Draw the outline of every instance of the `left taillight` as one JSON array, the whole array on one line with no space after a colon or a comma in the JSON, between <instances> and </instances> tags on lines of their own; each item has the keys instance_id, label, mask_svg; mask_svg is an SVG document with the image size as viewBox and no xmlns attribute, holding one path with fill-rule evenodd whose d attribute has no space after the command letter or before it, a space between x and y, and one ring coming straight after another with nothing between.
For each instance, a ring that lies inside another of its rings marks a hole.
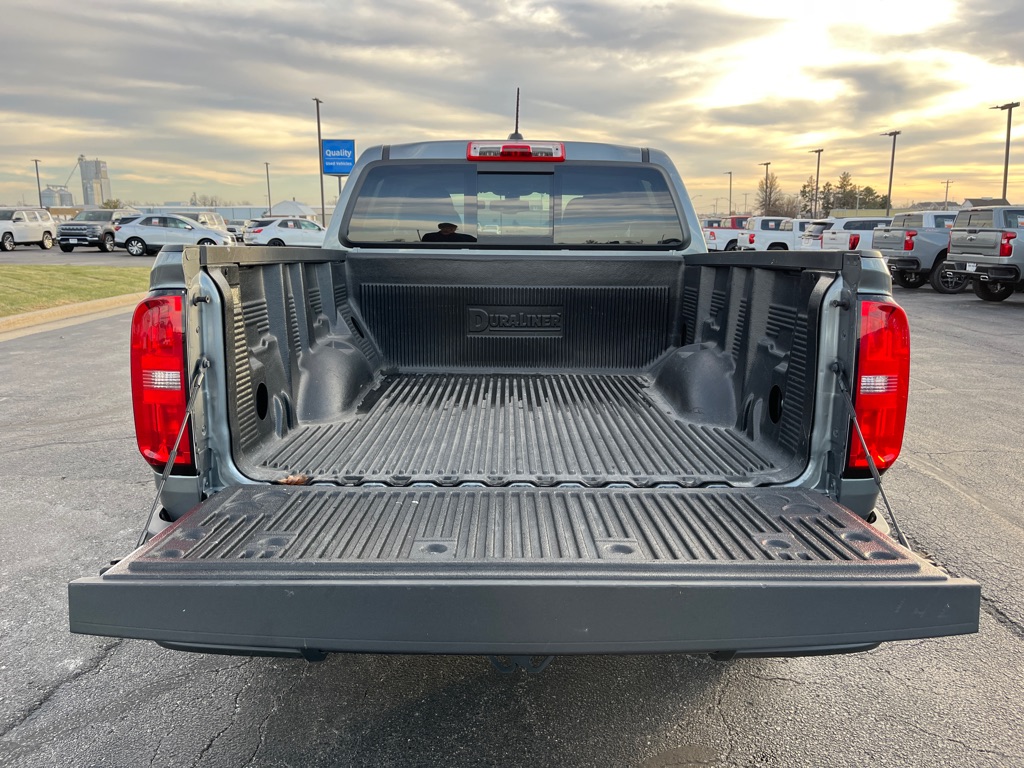
<instances>
[{"instance_id":1,"label":"left taillight","mask_svg":"<svg viewBox=\"0 0 1024 768\"><path fill-rule=\"evenodd\" d=\"M114 227L113 227L115 231L120 231L121 227L121 225L114 225Z\"/></svg>"},{"instance_id":2,"label":"left taillight","mask_svg":"<svg viewBox=\"0 0 1024 768\"><path fill-rule=\"evenodd\" d=\"M905 427L909 390L910 358L910 333L906 313L893 302L862 301L860 305L860 328L855 375L854 406L868 448L879 471L884 471L895 462L901 451ZM867 474L869 466L863 447L851 425L847 467L847 475L862 476Z\"/></svg>"},{"instance_id":3,"label":"left taillight","mask_svg":"<svg viewBox=\"0 0 1024 768\"><path fill-rule=\"evenodd\" d=\"M130 370L137 443L140 453L154 469L163 470L173 449L173 444L187 413L188 382L184 342L183 297L179 294L146 298L140 303L134 313L131 329ZM190 430L186 428L173 464L176 470L194 470L193 443Z\"/></svg>"}]
</instances>

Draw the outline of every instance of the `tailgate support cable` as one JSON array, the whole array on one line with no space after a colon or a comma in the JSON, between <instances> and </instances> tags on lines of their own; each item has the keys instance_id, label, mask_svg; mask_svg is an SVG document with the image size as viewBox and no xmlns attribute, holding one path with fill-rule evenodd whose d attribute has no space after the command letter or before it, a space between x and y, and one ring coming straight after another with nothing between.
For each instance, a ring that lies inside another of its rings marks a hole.
<instances>
[{"instance_id":1,"label":"tailgate support cable","mask_svg":"<svg viewBox=\"0 0 1024 768\"><path fill-rule=\"evenodd\" d=\"M898 523L882 486L880 474L871 452L868 447L859 422L847 382L844 375L844 369L840 361L834 361L830 366L830 370L835 374L851 416L852 423L865 454L871 474L878 488L883 502L897 539L900 544L909 549L911 548Z\"/></svg>"},{"instance_id":2,"label":"tailgate support cable","mask_svg":"<svg viewBox=\"0 0 1024 768\"><path fill-rule=\"evenodd\" d=\"M207 370L211 365L210 359L204 355L198 361L191 385L184 416L168 459L157 485L156 496L137 544L137 548L146 543L149 528L160 505L161 494L172 469L178 453L178 449L192 414L193 407L197 398Z\"/></svg>"}]
</instances>

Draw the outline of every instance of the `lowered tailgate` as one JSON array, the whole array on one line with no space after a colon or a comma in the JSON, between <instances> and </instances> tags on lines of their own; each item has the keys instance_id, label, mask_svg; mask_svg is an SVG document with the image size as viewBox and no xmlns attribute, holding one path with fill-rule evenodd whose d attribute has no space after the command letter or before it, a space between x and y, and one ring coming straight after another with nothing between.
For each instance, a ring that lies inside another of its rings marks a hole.
<instances>
[{"instance_id":1,"label":"lowered tailgate","mask_svg":"<svg viewBox=\"0 0 1024 768\"><path fill-rule=\"evenodd\" d=\"M971 633L978 627L980 593L977 583L952 577L897 544L827 497L798 489L418 488L245 486L218 493L101 576L73 581L69 587L71 630L80 633L149 639L179 646L264 652L341 651L429 653L536 654L631 652L776 651L868 645L884 641Z\"/></svg>"}]
</instances>

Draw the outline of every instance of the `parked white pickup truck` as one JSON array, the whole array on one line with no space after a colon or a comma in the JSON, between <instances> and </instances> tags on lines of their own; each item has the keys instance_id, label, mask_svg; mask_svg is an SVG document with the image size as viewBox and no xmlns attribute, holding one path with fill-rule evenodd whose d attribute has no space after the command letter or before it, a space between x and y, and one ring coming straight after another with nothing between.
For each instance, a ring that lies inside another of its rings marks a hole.
<instances>
[{"instance_id":1,"label":"parked white pickup truck","mask_svg":"<svg viewBox=\"0 0 1024 768\"><path fill-rule=\"evenodd\" d=\"M831 228L823 232L821 246L822 250L865 250L873 248L873 236L875 228L887 226L892 222L890 218L859 218L844 218L836 219Z\"/></svg>"},{"instance_id":2,"label":"parked white pickup truck","mask_svg":"<svg viewBox=\"0 0 1024 768\"><path fill-rule=\"evenodd\" d=\"M746 236L741 235L738 247L742 250L797 250L800 236L811 221L810 219L798 219L784 218L780 221L775 217L756 217L748 222L748 232ZM749 226L755 219L759 220L755 227Z\"/></svg>"},{"instance_id":3,"label":"parked white pickup truck","mask_svg":"<svg viewBox=\"0 0 1024 768\"><path fill-rule=\"evenodd\" d=\"M729 251L736 250L738 239L749 216L727 216L722 217L718 226L707 227L703 229L705 240L708 250L713 251Z\"/></svg>"}]
</instances>

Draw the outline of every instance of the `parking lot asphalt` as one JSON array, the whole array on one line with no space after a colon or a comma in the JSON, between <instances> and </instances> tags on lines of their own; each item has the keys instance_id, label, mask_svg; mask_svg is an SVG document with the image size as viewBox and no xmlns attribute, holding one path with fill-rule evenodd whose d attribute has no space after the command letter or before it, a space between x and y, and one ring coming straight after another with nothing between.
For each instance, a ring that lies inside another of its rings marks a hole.
<instances>
[{"instance_id":1,"label":"parking lot asphalt","mask_svg":"<svg viewBox=\"0 0 1024 768\"><path fill-rule=\"evenodd\" d=\"M95 266L118 266L151 267L156 256L133 257L122 249L116 249L110 253L105 253L97 248L77 248L68 254L63 252L55 244L51 249L45 250L32 246L20 246L9 252L0 252L0 265L8 264L29 265L37 264L44 265Z\"/></svg>"},{"instance_id":2,"label":"parking lot asphalt","mask_svg":"<svg viewBox=\"0 0 1024 768\"><path fill-rule=\"evenodd\" d=\"M720 663L690 656L560 657L540 676L499 676L483 658L335 654L323 663L194 655L166 651L150 643L69 635L65 583L132 549L154 492L152 477L135 452L127 368L128 314L0 342L0 509L5 510L0 540L0 764L7 766L77 765L314 766L340 765L732 766L1024 766L1022 698L1024 674L1024 489L1020 477L1024 454L1018 432L1024 421L1024 295L988 305L969 293L945 298L926 289L895 292L911 318L913 343L911 404L903 456L886 477L887 492L910 540L955 573L982 582L982 631L972 636L889 644L869 653L850 656Z\"/></svg>"}]
</instances>

